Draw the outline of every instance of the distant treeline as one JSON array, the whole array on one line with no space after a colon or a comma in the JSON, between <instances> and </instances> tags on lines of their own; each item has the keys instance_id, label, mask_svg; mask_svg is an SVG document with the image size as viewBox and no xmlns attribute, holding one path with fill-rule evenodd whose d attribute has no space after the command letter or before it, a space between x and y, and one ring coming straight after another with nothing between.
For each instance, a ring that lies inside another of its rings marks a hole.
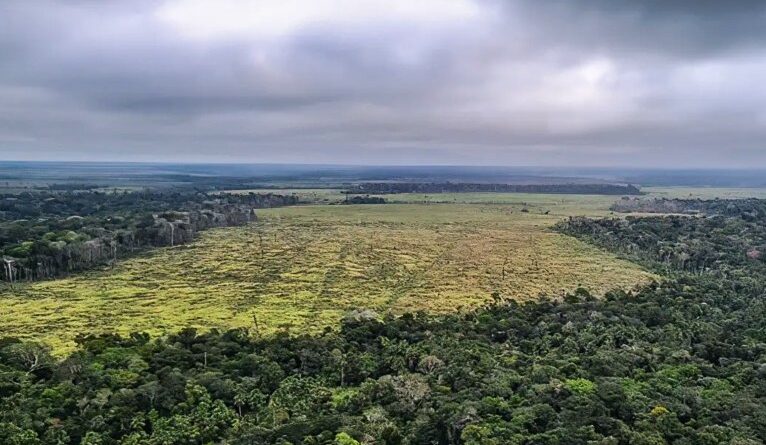
<instances>
[{"instance_id":1,"label":"distant treeline","mask_svg":"<svg viewBox=\"0 0 766 445\"><path fill-rule=\"evenodd\" d=\"M451 193L484 192L527 193L574 194L628 195L640 195L642 191L637 187L632 185L610 184L500 184L478 183L454 183L450 182L438 183L390 182L378 182L376 183L362 183L352 186L348 191L352 193L377 194L412 193Z\"/></svg>"},{"instance_id":2,"label":"distant treeline","mask_svg":"<svg viewBox=\"0 0 766 445\"><path fill-rule=\"evenodd\" d=\"M0 195L0 280L12 282L50 278L108 263L142 248L183 244L193 239L197 232L208 228L241 225L255 219L254 209L295 204L297 197L267 194L227 195L209 195L201 193L155 192L146 191L129 193L78 192L54 193L46 192L15 195Z\"/></svg>"},{"instance_id":3,"label":"distant treeline","mask_svg":"<svg viewBox=\"0 0 766 445\"><path fill-rule=\"evenodd\" d=\"M619 201L611 206L611 210L626 213L634 212L647 213L703 214L710 215L737 216L747 219L762 218L766 215L766 201L754 198L746 199L716 199L712 200L690 199L669 199L665 198L647 199L626 198Z\"/></svg>"},{"instance_id":4,"label":"distant treeline","mask_svg":"<svg viewBox=\"0 0 766 445\"><path fill-rule=\"evenodd\" d=\"M364 196L352 196L350 197L347 195L345 200L338 202L341 204L347 205L358 204L385 204L386 202L385 198L366 195Z\"/></svg>"},{"instance_id":5,"label":"distant treeline","mask_svg":"<svg viewBox=\"0 0 766 445\"><path fill-rule=\"evenodd\" d=\"M103 187L102 185L89 183L55 183L47 186L47 189L53 191L82 191L98 189ZM39 189L44 189L43 187L39 187Z\"/></svg>"}]
</instances>

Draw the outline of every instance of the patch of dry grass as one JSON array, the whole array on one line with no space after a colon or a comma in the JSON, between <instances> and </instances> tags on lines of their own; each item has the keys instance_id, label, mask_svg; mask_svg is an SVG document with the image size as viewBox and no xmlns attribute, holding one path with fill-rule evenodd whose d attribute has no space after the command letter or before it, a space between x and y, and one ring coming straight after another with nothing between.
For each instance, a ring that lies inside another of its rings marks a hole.
<instances>
[{"instance_id":1,"label":"patch of dry grass","mask_svg":"<svg viewBox=\"0 0 766 445\"><path fill-rule=\"evenodd\" d=\"M72 347L76 333L110 331L125 333L143 331L158 334L188 326L205 328L253 327L256 319L262 335L281 329L315 332L336 323L345 312L359 307L398 313L413 310L444 312L486 303L492 292L520 300L559 294L581 285L598 293L613 288L630 288L653 277L638 267L571 238L549 231L550 225L562 217L567 206L544 216L542 207L520 204L399 204L348 206L308 206L263 210L259 222L247 227L217 229L202 233L201 239L188 245L159 249L119 263L114 269L97 271L59 280L22 285L2 293L0 336L35 338L51 343L59 353ZM602 206L585 212L604 212Z\"/></svg>"}]
</instances>

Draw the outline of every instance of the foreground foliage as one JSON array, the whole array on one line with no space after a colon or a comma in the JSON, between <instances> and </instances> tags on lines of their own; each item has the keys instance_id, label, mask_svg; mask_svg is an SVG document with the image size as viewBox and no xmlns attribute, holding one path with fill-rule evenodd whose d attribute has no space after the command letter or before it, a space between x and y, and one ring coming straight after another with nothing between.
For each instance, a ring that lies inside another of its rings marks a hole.
<instances>
[{"instance_id":1,"label":"foreground foliage","mask_svg":"<svg viewBox=\"0 0 766 445\"><path fill-rule=\"evenodd\" d=\"M33 360L34 345L7 343L3 350L1 443L79 443L166 444L211 443L226 439L228 443L331 443L339 432L366 443L509 443L754 444L766 437L764 346L762 317L740 320L722 311L717 286L681 282L647 289L635 296L613 294L600 301L592 301L584 291L570 297L566 303L543 302L496 307L467 316L411 316L385 321L348 320L340 334L256 341L239 331L198 335L190 330L157 342L138 335L128 339L108 337L81 339L81 350L59 364Z\"/></svg>"}]
</instances>

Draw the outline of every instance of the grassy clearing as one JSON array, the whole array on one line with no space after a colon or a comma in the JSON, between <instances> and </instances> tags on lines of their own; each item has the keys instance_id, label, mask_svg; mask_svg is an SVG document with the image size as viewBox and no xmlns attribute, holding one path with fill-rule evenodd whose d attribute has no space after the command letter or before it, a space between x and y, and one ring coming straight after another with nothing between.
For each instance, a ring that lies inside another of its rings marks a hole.
<instances>
[{"instance_id":1,"label":"grassy clearing","mask_svg":"<svg viewBox=\"0 0 766 445\"><path fill-rule=\"evenodd\" d=\"M119 332L144 331L157 334L187 326L202 328L253 327L256 319L262 335L283 329L314 332L335 324L346 311L362 307L397 313L413 310L446 311L483 304L495 290L508 298L522 300L561 293L583 285L599 293L614 287L629 288L652 277L637 266L565 236L549 231L549 226L568 212L595 215L608 213L601 201L594 203L590 197L526 197L524 203L515 203L516 197L507 197L509 204L400 204L349 206L307 206L262 210L259 222L251 226L205 231L198 241L184 246L154 250L142 256L123 261L114 268L53 281L28 284L4 292L0 315L0 334L42 339L62 353L72 347L75 334L83 332L114 331Z\"/></svg>"},{"instance_id":2,"label":"grassy clearing","mask_svg":"<svg viewBox=\"0 0 766 445\"><path fill-rule=\"evenodd\" d=\"M717 198L726 199L759 198L763 199L766 198L766 188L738 188L716 187L646 187L641 190L646 192L652 197L678 198L687 199L713 199Z\"/></svg>"},{"instance_id":3,"label":"grassy clearing","mask_svg":"<svg viewBox=\"0 0 766 445\"><path fill-rule=\"evenodd\" d=\"M619 197L602 195L539 194L527 193L443 193L435 194L404 193L389 195L377 195L385 198L388 202L395 203L426 204L475 204L503 206L506 213L511 214L525 209L531 213L540 213L549 212L549 216L556 217L579 215L601 216L609 213L608 208Z\"/></svg>"},{"instance_id":4,"label":"grassy clearing","mask_svg":"<svg viewBox=\"0 0 766 445\"><path fill-rule=\"evenodd\" d=\"M503 204L522 205L526 203L540 207L554 207L564 214L604 211L615 200L616 196L594 195L543 194L519 193L443 193L435 194L404 193L389 195L378 195L390 202L399 203L449 203L472 204ZM708 199L766 198L766 188L702 187L641 187L648 198L691 198ZM263 193L294 194L300 197L303 202L314 203L329 203L343 200L344 196L341 189L306 189L285 188L281 189L259 189L231 190L222 193Z\"/></svg>"}]
</instances>

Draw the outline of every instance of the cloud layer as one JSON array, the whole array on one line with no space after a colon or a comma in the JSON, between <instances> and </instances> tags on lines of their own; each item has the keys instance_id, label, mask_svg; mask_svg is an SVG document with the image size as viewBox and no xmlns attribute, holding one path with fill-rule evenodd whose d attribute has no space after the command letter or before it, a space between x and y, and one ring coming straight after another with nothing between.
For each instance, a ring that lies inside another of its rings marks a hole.
<instances>
[{"instance_id":1,"label":"cloud layer","mask_svg":"<svg viewBox=\"0 0 766 445\"><path fill-rule=\"evenodd\" d=\"M606 0L535 1L531 0L168 0L163 2L146 0L8 0L0 3L0 159L21 159L424 164L591 165L694 167L766 167L766 3L762 1L650 0L641 2Z\"/></svg>"}]
</instances>

